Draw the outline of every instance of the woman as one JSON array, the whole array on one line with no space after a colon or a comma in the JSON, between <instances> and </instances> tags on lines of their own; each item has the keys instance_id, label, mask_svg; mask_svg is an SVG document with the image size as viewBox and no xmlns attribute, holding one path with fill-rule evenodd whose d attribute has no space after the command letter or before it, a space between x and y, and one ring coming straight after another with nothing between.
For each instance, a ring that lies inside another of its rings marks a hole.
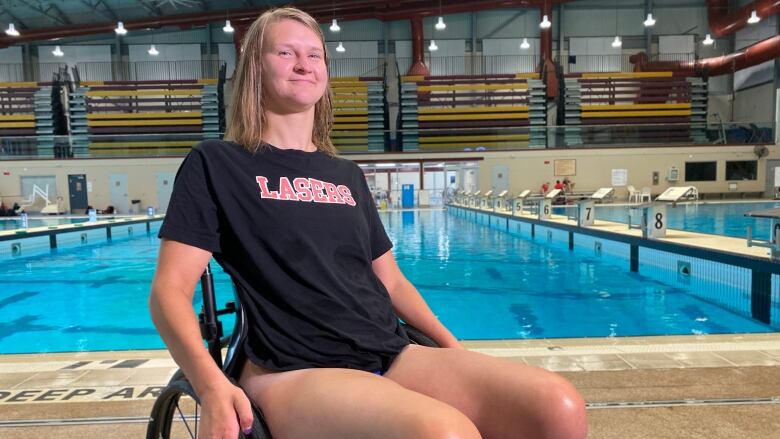
<instances>
[{"instance_id":1,"label":"woman","mask_svg":"<svg viewBox=\"0 0 780 439\"><path fill-rule=\"evenodd\" d=\"M248 396L262 409L274 438L584 438L586 434L584 403L574 388L556 374L464 350L434 315L397 266L362 173L355 164L335 157L335 150L329 139L332 117L324 40L316 20L295 8L279 8L264 13L247 31L236 75L227 141L206 141L194 148L179 170L166 219L160 231L162 243L149 303L154 321L171 353L202 399L201 438L231 438L251 427L252 417ZM239 286L240 299L249 317L250 331L243 349L247 357L237 388L224 376L203 347L192 305L194 287L212 254ZM443 347L433 349L410 344L398 322L397 316L423 331Z\"/></svg>"}]
</instances>

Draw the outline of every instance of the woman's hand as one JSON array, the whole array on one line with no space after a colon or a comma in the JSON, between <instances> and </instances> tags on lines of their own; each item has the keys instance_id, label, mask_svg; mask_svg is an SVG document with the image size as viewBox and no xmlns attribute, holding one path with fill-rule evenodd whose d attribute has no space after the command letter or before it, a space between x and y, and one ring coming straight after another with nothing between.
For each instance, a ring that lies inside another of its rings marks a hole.
<instances>
[{"instance_id":1,"label":"woman's hand","mask_svg":"<svg viewBox=\"0 0 780 439\"><path fill-rule=\"evenodd\" d=\"M251 434L253 422L253 414L250 401L242 389L227 381L204 392L200 397L202 410L198 439L237 439L239 430L246 435Z\"/></svg>"}]
</instances>

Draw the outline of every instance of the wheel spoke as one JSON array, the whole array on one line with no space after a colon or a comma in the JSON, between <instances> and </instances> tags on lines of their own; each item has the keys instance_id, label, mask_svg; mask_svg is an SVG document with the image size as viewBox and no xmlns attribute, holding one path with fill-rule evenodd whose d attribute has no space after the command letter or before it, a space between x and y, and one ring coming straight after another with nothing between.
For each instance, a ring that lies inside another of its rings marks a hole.
<instances>
[{"instance_id":1,"label":"wheel spoke","mask_svg":"<svg viewBox=\"0 0 780 439\"><path fill-rule=\"evenodd\" d=\"M194 435L193 432L190 428L187 422L186 418L182 412L177 400L176 406L176 409L179 414L179 416L190 435L190 437L194 439L197 438L197 410L196 413L196 431Z\"/></svg>"}]
</instances>

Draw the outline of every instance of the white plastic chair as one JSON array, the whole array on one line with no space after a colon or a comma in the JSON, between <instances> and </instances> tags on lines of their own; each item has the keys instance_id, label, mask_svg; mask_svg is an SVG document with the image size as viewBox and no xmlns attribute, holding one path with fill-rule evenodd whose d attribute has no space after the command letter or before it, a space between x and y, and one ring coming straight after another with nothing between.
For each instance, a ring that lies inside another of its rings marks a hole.
<instances>
[{"instance_id":1,"label":"white plastic chair","mask_svg":"<svg viewBox=\"0 0 780 439\"><path fill-rule=\"evenodd\" d=\"M628 184L627 189L629 191L629 195L628 202L631 203L635 202L639 203L641 198L641 192L637 190L634 186Z\"/></svg>"},{"instance_id":2,"label":"white plastic chair","mask_svg":"<svg viewBox=\"0 0 780 439\"><path fill-rule=\"evenodd\" d=\"M648 202L652 201L652 191L650 187L643 187L641 192L639 195L639 200L640 202L644 202L645 200Z\"/></svg>"}]
</instances>

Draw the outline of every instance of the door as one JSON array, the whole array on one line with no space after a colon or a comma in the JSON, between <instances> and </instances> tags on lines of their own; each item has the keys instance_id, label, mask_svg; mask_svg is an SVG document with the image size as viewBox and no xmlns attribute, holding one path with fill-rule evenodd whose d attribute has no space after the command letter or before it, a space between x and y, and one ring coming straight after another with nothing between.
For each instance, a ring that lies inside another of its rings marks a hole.
<instances>
[{"instance_id":1,"label":"door","mask_svg":"<svg viewBox=\"0 0 780 439\"><path fill-rule=\"evenodd\" d=\"M157 172L157 209L158 213L165 213L171 196L175 174L170 172Z\"/></svg>"},{"instance_id":2,"label":"door","mask_svg":"<svg viewBox=\"0 0 780 439\"><path fill-rule=\"evenodd\" d=\"M127 174L112 174L109 176L110 198L110 203L115 209L116 213L121 214L129 214L129 201L127 187Z\"/></svg>"},{"instance_id":3,"label":"door","mask_svg":"<svg viewBox=\"0 0 780 439\"><path fill-rule=\"evenodd\" d=\"M414 184L402 184L402 208L414 208Z\"/></svg>"},{"instance_id":4,"label":"door","mask_svg":"<svg viewBox=\"0 0 780 439\"><path fill-rule=\"evenodd\" d=\"M491 171L492 175L491 188L493 191L493 195L499 195L504 191L508 189L508 166L504 165L495 165L497 166L492 166Z\"/></svg>"},{"instance_id":5,"label":"door","mask_svg":"<svg viewBox=\"0 0 780 439\"><path fill-rule=\"evenodd\" d=\"M70 209L71 213L85 213L88 205L88 200L86 178L85 174L77 174L73 175L68 175L68 180Z\"/></svg>"}]
</instances>

